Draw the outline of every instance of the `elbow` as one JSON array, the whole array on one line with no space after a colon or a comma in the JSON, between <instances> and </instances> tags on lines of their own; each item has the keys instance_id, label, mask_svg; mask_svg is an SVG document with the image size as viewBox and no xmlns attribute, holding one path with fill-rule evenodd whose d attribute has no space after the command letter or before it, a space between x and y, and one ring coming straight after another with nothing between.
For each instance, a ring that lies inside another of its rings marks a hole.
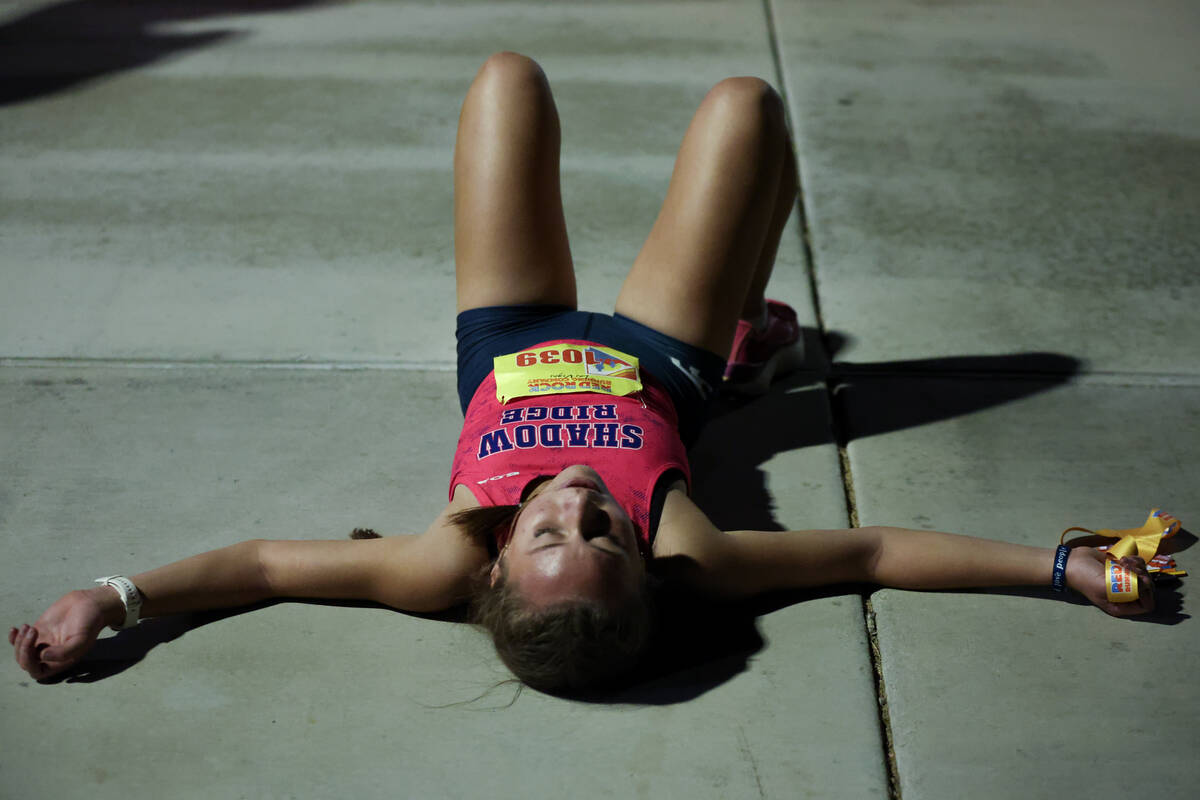
<instances>
[{"instance_id":1,"label":"elbow","mask_svg":"<svg viewBox=\"0 0 1200 800\"><path fill-rule=\"evenodd\" d=\"M879 567L884 551L885 530L880 526L867 526L858 529L863 541L862 550L859 557L861 581L868 583L878 583Z\"/></svg>"},{"instance_id":2,"label":"elbow","mask_svg":"<svg viewBox=\"0 0 1200 800\"><path fill-rule=\"evenodd\" d=\"M246 549L245 560L254 567L253 574L256 580L255 593L265 599L274 598L276 594L272 580L272 573L269 560L271 541L262 539L244 541L240 546Z\"/></svg>"}]
</instances>

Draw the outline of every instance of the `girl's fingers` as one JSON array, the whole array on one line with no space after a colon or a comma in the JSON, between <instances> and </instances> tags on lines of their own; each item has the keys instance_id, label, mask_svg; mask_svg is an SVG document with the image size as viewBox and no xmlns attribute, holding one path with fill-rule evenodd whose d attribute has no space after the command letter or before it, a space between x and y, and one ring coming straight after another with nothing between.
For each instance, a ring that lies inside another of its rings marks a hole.
<instances>
[{"instance_id":1,"label":"girl's fingers","mask_svg":"<svg viewBox=\"0 0 1200 800\"><path fill-rule=\"evenodd\" d=\"M38 659L36 651L38 632L35 627L29 626L23 646L26 653L28 662L36 669L38 664Z\"/></svg>"},{"instance_id":2,"label":"girl's fingers","mask_svg":"<svg viewBox=\"0 0 1200 800\"><path fill-rule=\"evenodd\" d=\"M28 625L23 626L15 644L15 652L18 663L21 668L32 674L31 669L31 648L28 643L30 638L30 629Z\"/></svg>"},{"instance_id":3,"label":"girl's fingers","mask_svg":"<svg viewBox=\"0 0 1200 800\"><path fill-rule=\"evenodd\" d=\"M1155 607L1155 589L1154 584L1148 573L1143 573L1138 579L1140 587L1139 596L1139 603L1143 613L1149 613L1153 611Z\"/></svg>"},{"instance_id":4,"label":"girl's fingers","mask_svg":"<svg viewBox=\"0 0 1200 800\"><path fill-rule=\"evenodd\" d=\"M1120 563L1126 568L1143 575L1149 575L1148 570L1145 562L1142 558L1129 556L1121 559Z\"/></svg>"},{"instance_id":5,"label":"girl's fingers","mask_svg":"<svg viewBox=\"0 0 1200 800\"><path fill-rule=\"evenodd\" d=\"M69 651L68 647L61 645L47 646L39 655L41 661L49 665L64 665L72 660L72 656Z\"/></svg>"},{"instance_id":6,"label":"girl's fingers","mask_svg":"<svg viewBox=\"0 0 1200 800\"><path fill-rule=\"evenodd\" d=\"M25 625L19 637L17 644L17 656L18 664L34 678L40 680L50 674L52 670L42 663L37 652L37 645L38 633L36 627Z\"/></svg>"},{"instance_id":7,"label":"girl's fingers","mask_svg":"<svg viewBox=\"0 0 1200 800\"><path fill-rule=\"evenodd\" d=\"M36 627L25 624L18 628L14 627L9 630L9 643L14 646L14 653L18 666L37 680L41 680L70 666L74 660L69 652L69 647L61 644L56 645L49 642L38 643L38 632Z\"/></svg>"},{"instance_id":8,"label":"girl's fingers","mask_svg":"<svg viewBox=\"0 0 1200 800\"><path fill-rule=\"evenodd\" d=\"M1145 561L1141 557L1129 556L1119 560L1122 565L1134 573L1139 589L1139 598L1132 606L1137 609L1131 613L1148 613L1153 611L1155 605L1154 588L1153 580L1149 572Z\"/></svg>"}]
</instances>

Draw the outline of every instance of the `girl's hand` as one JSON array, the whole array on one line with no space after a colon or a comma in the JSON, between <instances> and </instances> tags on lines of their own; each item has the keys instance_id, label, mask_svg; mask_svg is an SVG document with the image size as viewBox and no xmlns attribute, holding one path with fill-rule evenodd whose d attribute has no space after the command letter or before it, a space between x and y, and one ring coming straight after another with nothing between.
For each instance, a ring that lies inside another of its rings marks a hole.
<instances>
[{"instance_id":1,"label":"girl's hand","mask_svg":"<svg viewBox=\"0 0 1200 800\"><path fill-rule=\"evenodd\" d=\"M1152 612L1155 606L1154 585L1143 559L1133 556L1120 559L1119 563L1134 574L1138 583L1138 601L1123 603L1113 603L1108 600L1105 589L1105 556L1103 552L1091 547L1079 547L1071 550L1066 567L1066 579L1068 586L1084 595L1092 603L1110 615L1124 617Z\"/></svg>"},{"instance_id":2,"label":"girl's hand","mask_svg":"<svg viewBox=\"0 0 1200 800\"><path fill-rule=\"evenodd\" d=\"M95 595L88 591L79 590L66 594L46 610L33 626L25 625L10 630L8 640L14 646L16 662L35 679L42 680L65 670L80 660L92 647L105 624L103 608Z\"/></svg>"}]
</instances>

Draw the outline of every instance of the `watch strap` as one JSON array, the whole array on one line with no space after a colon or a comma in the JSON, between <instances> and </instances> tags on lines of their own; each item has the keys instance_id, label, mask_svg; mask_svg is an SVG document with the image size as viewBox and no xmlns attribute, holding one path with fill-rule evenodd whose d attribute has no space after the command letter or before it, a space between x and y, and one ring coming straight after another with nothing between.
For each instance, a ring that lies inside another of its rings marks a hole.
<instances>
[{"instance_id":1,"label":"watch strap","mask_svg":"<svg viewBox=\"0 0 1200 800\"><path fill-rule=\"evenodd\" d=\"M135 626L138 621L142 604L142 597L140 592L132 581L123 576L116 575L95 579L95 583L112 587L117 591L124 606L126 613L122 624L109 626L114 630L122 630Z\"/></svg>"}]
</instances>

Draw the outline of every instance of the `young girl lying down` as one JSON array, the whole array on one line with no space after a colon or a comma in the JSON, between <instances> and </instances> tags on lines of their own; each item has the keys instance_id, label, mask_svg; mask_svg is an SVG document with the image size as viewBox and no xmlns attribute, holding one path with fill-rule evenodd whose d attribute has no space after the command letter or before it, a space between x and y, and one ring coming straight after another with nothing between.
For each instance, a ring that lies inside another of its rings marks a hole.
<instances>
[{"instance_id":1,"label":"young girl lying down","mask_svg":"<svg viewBox=\"0 0 1200 800\"><path fill-rule=\"evenodd\" d=\"M669 563L670 578L717 597L740 598L774 590L860 581L908 589L1064 584L1112 615L1142 614L1153 607L1153 588L1142 558L1122 559L1142 588L1138 602L1114 604L1105 597L1105 555L1092 547L1061 551L933 532L884 527L780 532L718 531L692 499L686 448L702 427L711 399L722 388L760 393L777 373L800 365L799 327L793 310L764 296L783 227L795 202L798 176L781 98L768 84L752 76L723 79L705 96L682 141L664 205L609 314L580 312L560 195L558 115L546 76L534 60L504 51L491 56L477 73L462 106L454 159L458 387L464 418L444 509L423 534L380 537L360 532L350 541L248 541L62 596L33 624L9 631L18 664L39 680L66 670L86 654L104 626L132 626L137 618L243 605L274 597L362 599L417 613L468 604L515 675L538 690L567 693L628 677L654 634L647 574Z\"/></svg>"}]
</instances>

